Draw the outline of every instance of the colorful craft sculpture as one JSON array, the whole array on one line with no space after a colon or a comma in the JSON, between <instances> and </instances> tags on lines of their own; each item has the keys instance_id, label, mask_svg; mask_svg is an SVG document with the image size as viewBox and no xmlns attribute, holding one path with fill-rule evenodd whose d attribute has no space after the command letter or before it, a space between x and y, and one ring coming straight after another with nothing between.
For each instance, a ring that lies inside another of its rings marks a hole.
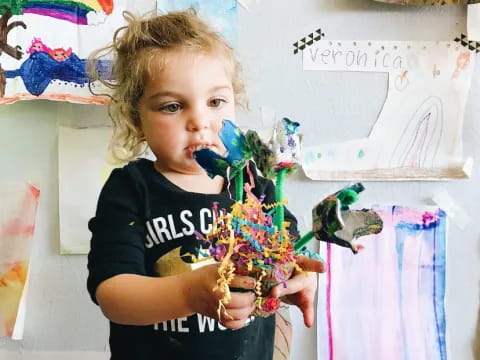
<instances>
[{"instance_id":1,"label":"colorful craft sculpture","mask_svg":"<svg viewBox=\"0 0 480 360\"><path fill-rule=\"evenodd\" d=\"M235 178L235 202L230 211L219 211L214 204L215 219L211 231L200 239L210 244L210 255L220 263L217 286L226 294L220 301L218 313L225 312L225 305L230 299L230 284L235 274L252 276L257 280L256 295L256 309L252 315L265 317L274 313L279 307L279 300L269 296L270 290L279 283L285 284L295 269L299 272L303 271L296 263L296 255L305 255L321 259L318 255L308 251L305 246L313 238L349 247L356 253L359 248L352 241L361 236L382 231L382 222L378 215L370 210L349 210L348 206L358 198L358 193L363 190L362 184L356 184L341 190L319 203L313 210L313 230L298 240L288 232L289 223L284 220L283 180L300 166L301 138L298 132L299 124L285 118L274 127L272 138L265 144L256 132L249 130L245 135L230 121L224 119L224 125L219 135L227 150L225 155L218 154L206 147L193 152L193 156L211 177L219 175L229 179ZM263 204L263 198L258 198L250 191L255 184L243 182L243 169L252 158L264 176L271 179L276 178L275 204ZM244 191L247 197L244 202L243 195Z\"/></svg>"}]
</instances>

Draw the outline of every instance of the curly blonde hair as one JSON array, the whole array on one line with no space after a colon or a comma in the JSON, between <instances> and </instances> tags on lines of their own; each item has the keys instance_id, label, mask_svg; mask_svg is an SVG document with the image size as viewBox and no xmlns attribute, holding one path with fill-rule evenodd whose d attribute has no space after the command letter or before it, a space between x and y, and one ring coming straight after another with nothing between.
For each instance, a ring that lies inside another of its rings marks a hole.
<instances>
[{"instance_id":1,"label":"curly blonde hair","mask_svg":"<svg viewBox=\"0 0 480 360\"><path fill-rule=\"evenodd\" d=\"M113 158L118 161L130 161L144 153L147 147L141 125L138 109L138 104L143 94L146 78L152 74L171 52L184 49L201 53L214 53L222 55L231 69L232 83L236 104L246 105L244 85L240 78L241 66L235 58L232 49L220 35L211 29L198 17L192 8L185 11L171 12L163 15L138 18L126 11L123 15L128 24L116 30L111 44L92 53L89 58L88 67L91 79L90 84L90 91L94 93L91 84L97 80L111 90L111 94L103 94L109 97L108 114L112 121L114 130L110 145ZM101 76L96 69L99 61L106 58L113 59L113 65L109 76Z\"/></svg>"}]
</instances>

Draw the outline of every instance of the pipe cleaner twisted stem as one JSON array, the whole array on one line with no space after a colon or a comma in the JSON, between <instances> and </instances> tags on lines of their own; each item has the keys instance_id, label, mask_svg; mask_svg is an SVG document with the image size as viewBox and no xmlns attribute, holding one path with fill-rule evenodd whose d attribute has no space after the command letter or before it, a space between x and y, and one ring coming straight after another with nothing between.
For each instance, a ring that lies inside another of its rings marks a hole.
<instances>
[{"instance_id":1,"label":"pipe cleaner twisted stem","mask_svg":"<svg viewBox=\"0 0 480 360\"><path fill-rule=\"evenodd\" d=\"M314 236L314 235L313 231L309 231L304 235L296 242L295 241L294 249L295 253L296 253L302 249Z\"/></svg>"},{"instance_id":2,"label":"pipe cleaner twisted stem","mask_svg":"<svg viewBox=\"0 0 480 360\"><path fill-rule=\"evenodd\" d=\"M287 172L287 168L281 168L276 175L276 179L275 194L276 202L279 203L283 201L283 185ZM284 213L284 207L285 206L281 205L276 208L276 211L274 217L274 223L278 230L279 231L283 231Z\"/></svg>"},{"instance_id":3,"label":"pipe cleaner twisted stem","mask_svg":"<svg viewBox=\"0 0 480 360\"><path fill-rule=\"evenodd\" d=\"M242 202L243 200L243 196L244 178L243 169L241 169L237 174L235 177L235 200L238 202Z\"/></svg>"}]
</instances>

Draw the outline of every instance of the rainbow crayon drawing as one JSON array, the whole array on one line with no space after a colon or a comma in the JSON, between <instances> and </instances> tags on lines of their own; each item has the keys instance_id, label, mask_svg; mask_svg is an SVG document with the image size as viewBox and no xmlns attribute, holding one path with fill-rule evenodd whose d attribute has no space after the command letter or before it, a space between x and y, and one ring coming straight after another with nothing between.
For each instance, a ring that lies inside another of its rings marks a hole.
<instances>
[{"instance_id":1,"label":"rainbow crayon drawing","mask_svg":"<svg viewBox=\"0 0 480 360\"><path fill-rule=\"evenodd\" d=\"M102 11L108 15L112 13L114 4L113 5L113 0L83 0L78 1L62 0L51 0L47 1L43 0L25 0L17 2L7 1L0 1L0 5L8 6L12 12L13 15L34 14L45 16L67 21L79 25L87 25L88 21L87 14L91 12L97 12Z\"/></svg>"}]
</instances>

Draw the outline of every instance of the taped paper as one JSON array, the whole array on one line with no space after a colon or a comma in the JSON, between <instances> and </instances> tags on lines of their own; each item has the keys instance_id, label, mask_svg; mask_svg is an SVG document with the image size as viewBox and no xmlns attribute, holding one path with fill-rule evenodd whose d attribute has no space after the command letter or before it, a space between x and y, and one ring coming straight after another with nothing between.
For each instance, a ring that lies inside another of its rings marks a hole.
<instances>
[{"instance_id":1,"label":"taped paper","mask_svg":"<svg viewBox=\"0 0 480 360\"><path fill-rule=\"evenodd\" d=\"M315 180L429 180L463 178L467 177L462 141L463 119L475 63L475 52L453 41L444 42L332 41L322 40L311 46L303 52L304 70L388 72L388 93L381 112L368 137L339 143L329 143L304 147L303 168L307 176Z\"/></svg>"},{"instance_id":2,"label":"taped paper","mask_svg":"<svg viewBox=\"0 0 480 360\"><path fill-rule=\"evenodd\" d=\"M431 199L441 208L442 208L452 221L455 222L460 229L464 230L467 225L471 222L471 218L463 208L459 206L455 200L450 196L446 190L442 189L435 194Z\"/></svg>"}]
</instances>

